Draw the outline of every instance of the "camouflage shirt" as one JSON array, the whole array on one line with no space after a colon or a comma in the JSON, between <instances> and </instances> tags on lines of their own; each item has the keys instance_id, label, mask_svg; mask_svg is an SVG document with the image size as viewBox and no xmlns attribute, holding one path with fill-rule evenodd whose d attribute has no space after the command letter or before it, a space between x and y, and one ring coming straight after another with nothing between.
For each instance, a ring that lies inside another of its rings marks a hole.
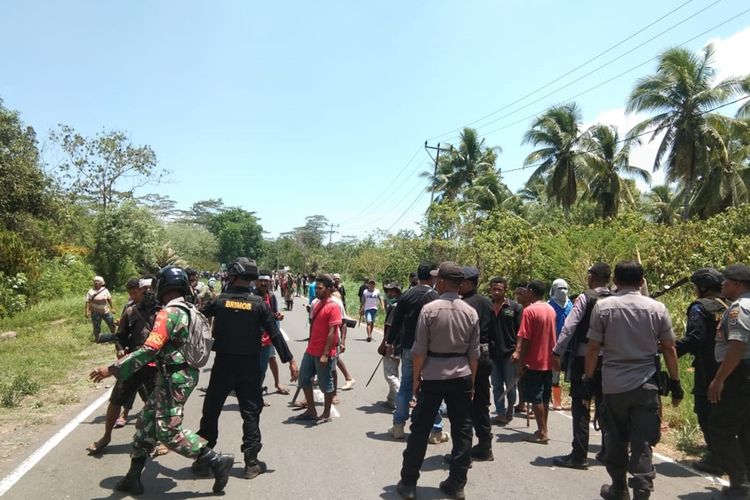
<instances>
[{"instance_id":1,"label":"camouflage shirt","mask_svg":"<svg viewBox=\"0 0 750 500\"><path fill-rule=\"evenodd\" d=\"M141 347L120 359L110 367L110 372L119 379L124 379L129 377L135 372L155 359L159 365L171 366L185 364L185 359L179 349L188 337L189 316L186 312L176 307L168 307L159 311L155 319L150 334Z\"/></svg>"}]
</instances>

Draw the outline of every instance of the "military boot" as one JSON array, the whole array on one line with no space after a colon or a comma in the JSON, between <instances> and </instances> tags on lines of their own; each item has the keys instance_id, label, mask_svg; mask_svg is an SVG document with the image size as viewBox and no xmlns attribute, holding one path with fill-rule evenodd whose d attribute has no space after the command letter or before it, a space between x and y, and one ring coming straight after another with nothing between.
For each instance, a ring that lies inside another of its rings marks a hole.
<instances>
[{"instance_id":1,"label":"military boot","mask_svg":"<svg viewBox=\"0 0 750 500\"><path fill-rule=\"evenodd\" d=\"M146 457L131 458L131 465L129 470L124 478L117 482L115 486L115 490L135 495L143 495L144 489L140 479L143 468L144 469L146 461Z\"/></svg>"},{"instance_id":2,"label":"military boot","mask_svg":"<svg viewBox=\"0 0 750 500\"><path fill-rule=\"evenodd\" d=\"M228 482L230 473L234 462L234 457L231 455L226 455L216 452L208 447L204 447L197 461L200 467L208 466L214 474L215 481L212 489L214 493L221 493Z\"/></svg>"},{"instance_id":3,"label":"military boot","mask_svg":"<svg viewBox=\"0 0 750 500\"><path fill-rule=\"evenodd\" d=\"M245 467L243 477L246 479L253 479L262 473L266 472L267 468L266 464L263 462L258 460L257 453L245 453Z\"/></svg>"}]
</instances>

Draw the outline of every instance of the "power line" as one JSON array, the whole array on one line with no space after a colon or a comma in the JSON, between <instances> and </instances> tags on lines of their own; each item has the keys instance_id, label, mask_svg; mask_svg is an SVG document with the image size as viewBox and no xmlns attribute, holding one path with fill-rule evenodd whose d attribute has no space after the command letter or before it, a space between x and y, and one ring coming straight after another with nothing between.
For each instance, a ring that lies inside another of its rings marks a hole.
<instances>
[{"instance_id":1,"label":"power line","mask_svg":"<svg viewBox=\"0 0 750 500\"><path fill-rule=\"evenodd\" d=\"M421 191L418 195L414 200L394 222L386 229L386 233L390 232L393 227L404 218L411 209L426 193L426 191Z\"/></svg>"},{"instance_id":2,"label":"power line","mask_svg":"<svg viewBox=\"0 0 750 500\"><path fill-rule=\"evenodd\" d=\"M471 122L467 123L468 126L475 124L521 102L527 98L532 96L559 81L620 46L684 7L694 0L688 0L624 39L608 48L563 74L514 101L503 106L494 111L483 116ZM462 128L458 128L432 137L427 140L435 140L459 132Z\"/></svg>"}]
</instances>

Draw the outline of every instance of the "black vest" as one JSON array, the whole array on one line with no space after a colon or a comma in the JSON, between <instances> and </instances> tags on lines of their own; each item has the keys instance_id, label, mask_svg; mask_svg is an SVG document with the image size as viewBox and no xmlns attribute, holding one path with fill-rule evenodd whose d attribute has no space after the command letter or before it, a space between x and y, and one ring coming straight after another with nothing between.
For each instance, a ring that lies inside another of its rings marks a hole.
<instances>
[{"instance_id":1,"label":"black vest","mask_svg":"<svg viewBox=\"0 0 750 500\"><path fill-rule=\"evenodd\" d=\"M610 291L606 291L599 293L593 290L589 289L583 292L587 298L586 308L583 316L577 325L569 345L574 356L576 347L580 343L587 343L588 341L587 335L589 330L592 311L599 298L611 296L612 295Z\"/></svg>"},{"instance_id":2,"label":"black vest","mask_svg":"<svg viewBox=\"0 0 750 500\"><path fill-rule=\"evenodd\" d=\"M238 292L226 291L216 297L213 310L214 322L214 331L215 341L213 347L214 351L221 354L244 355L259 355L261 347L262 320L261 322L262 309L265 305L262 298L247 292Z\"/></svg>"}]
</instances>

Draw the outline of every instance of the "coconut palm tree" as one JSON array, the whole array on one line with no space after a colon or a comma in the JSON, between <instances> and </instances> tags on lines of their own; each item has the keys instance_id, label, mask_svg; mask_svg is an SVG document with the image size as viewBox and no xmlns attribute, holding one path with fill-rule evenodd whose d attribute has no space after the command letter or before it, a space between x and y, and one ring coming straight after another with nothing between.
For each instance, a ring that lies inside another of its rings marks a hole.
<instances>
[{"instance_id":1,"label":"coconut palm tree","mask_svg":"<svg viewBox=\"0 0 750 500\"><path fill-rule=\"evenodd\" d=\"M683 218L689 218L689 206L694 194L694 184L700 175L705 175L709 163L708 150L716 145L713 139L717 134L707 119L707 114L743 91L743 78L730 78L714 84L715 72L712 66L714 50L712 45L707 45L699 55L683 48L672 48L661 54L656 74L645 77L639 80L630 95L626 109L627 113L638 112L657 113L635 126L628 135L633 138L648 132L651 141L663 135L653 165L654 170L664 167L667 181L680 183L683 200Z\"/></svg>"},{"instance_id":2,"label":"coconut palm tree","mask_svg":"<svg viewBox=\"0 0 750 500\"><path fill-rule=\"evenodd\" d=\"M666 184L664 185L654 186L646 196L646 200L648 205L648 209L654 222L668 225L672 225L677 217L678 201L674 191Z\"/></svg>"},{"instance_id":3,"label":"coconut palm tree","mask_svg":"<svg viewBox=\"0 0 750 500\"><path fill-rule=\"evenodd\" d=\"M581 111L574 102L560 106L553 106L534 121L531 128L524 135L522 143L541 147L527 156L524 162L525 166L540 164L529 178L532 183L539 178L545 179L548 198L562 206L567 219L571 206L576 202L583 163L576 151L579 145L582 119Z\"/></svg>"},{"instance_id":4,"label":"coconut palm tree","mask_svg":"<svg viewBox=\"0 0 750 500\"><path fill-rule=\"evenodd\" d=\"M629 201L631 205L635 205L635 199L623 176L637 178L649 184L652 176L646 171L630 164L630 152L632 144L639 144L639 140L629 141L621 141L616 127L598 124L588 129L581 139L582 147L581 155L586 166L585 176L588 184L588 197L597 203L603 218L612 218L617 216L621 199Z\"/></svg>"}]
</instances>

